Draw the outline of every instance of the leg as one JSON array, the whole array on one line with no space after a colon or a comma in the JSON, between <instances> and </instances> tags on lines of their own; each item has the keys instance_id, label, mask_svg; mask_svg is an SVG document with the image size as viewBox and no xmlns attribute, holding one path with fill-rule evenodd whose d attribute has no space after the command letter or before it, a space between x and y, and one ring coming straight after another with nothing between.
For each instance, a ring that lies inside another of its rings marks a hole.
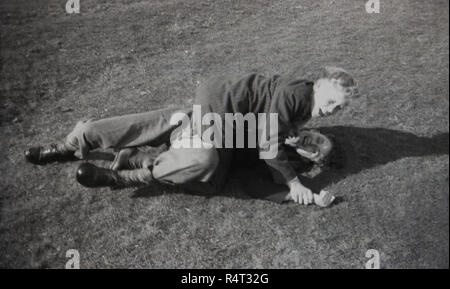
<instances>
[{"instance_id":1,"label":"leg","mask_svg":"<svg viewBox=\"0 0 450 289\"><path fill-rule=\"evenodd\" d=\"M188 190L206 194L212 194L220 192L223 188L225 184L231 162L232 149L189 149L183 153L183 150L177 149L161 156L155 163L153 170L154 177L161 182L176 185Z\"/></svg>"},{"instance_id":2,"label":"leg","mask_svg":"<svg viewBox=\"0 0 450 289\"><path fill-rule=\"evenodd\" d=\"M214 187L208 184L215 172L218 162L218 157L217 150L213 148L209 149L197 148L199 149L179 149L171 148L167 151L162 153L152 162L150 155L144 152L139 152L131 156L134 158L133 165L130 170L116 170L101 168L88 163L81 164L77 171L76 176L78 182L87 187L102 187L106 186L115 187L123 187L147 185L154 180L164 183L174 185L180 185L194 190L207 191L211 191Z\"/></svg>"},{"instance_id":3,"label":"leg","mask_svg":"<svg viewBox=\"0 0 450 289\"><path fill-rule=\"evenodd\" d=\"M141 151L137 148L125 148L117 152L115 157L113 161L109 167L113 170L134 169L143 168L151 168L153 162L153 158L148 152Z\"/></svg>"},{"instance_id":4,"label":"leg","mask_svg":"<svg viewBox=\"0 0 450 289\"><path fill-rule=\"evenodd\" d=\"M145 145L156 146L168 141L171 133L176 127L169 124L171 114L180 109L164 109L160 110L136 114L132 114L104 119L83 121L78 122L74 129L66 138L65 143L52 144L50 148L40 147L35 147L31 148L25 152L25 156L28 161L38 164L44 164L53 161L71 160L74 159L74 153L78 158L85 159L89 151L98 148L113 148L117 149L127 147L133 147ZM187 114L191 113L188 110L181 110Z\"/></svg>"},{"instance_id":5,"label":"leg","mask_svg":"<svg viewBox=\"0 0 450 289\"><path fill-rule=\"evenodd\" d=\"M97 120L79 121L73 131L66 137L65 145L73 150L79 151L81 158L85 158L89 150L100 148L104 149L111 148L118 149L122 148L144 146L144 145L157 146L169 141L171 132L177 127L169 124L170 118L172 114L181 109L162 109L143 113L133 114Z\"/></svg>"},{"instance_id":6,"label":"leg","mask_svg":"<svg viewBox=\"0 0 450 289\"><path fill-rule=\"evenodd\" d=\"M216 148L175 148L171 147L168 151L162 153L154 160L152 172L154 178L159 181L165 183L177 185L182 185L194 182L207 182L211 180L219 163L219 157Z\"/></svg>"}]
</instances>

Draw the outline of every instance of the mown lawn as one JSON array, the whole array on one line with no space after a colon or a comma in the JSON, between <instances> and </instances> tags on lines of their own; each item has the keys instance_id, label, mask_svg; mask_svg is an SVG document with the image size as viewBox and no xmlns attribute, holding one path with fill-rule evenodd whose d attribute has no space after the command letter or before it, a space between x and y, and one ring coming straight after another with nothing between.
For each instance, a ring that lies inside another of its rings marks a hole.
<instances>
[{"instance_id":1,"label":"mown lawn","mask_svg":"<svg viewBox=\"0 0 450 289\"><path fill-rule=\"evenodd\" d=\"M81 0L81 14L66 15L63 0L2 0L0 4L0 53L1 57L0 94L0 267L64 268L66 249L79 249L82 268L250 268L364 268L367 249L379 249L382 268L449 268L449 165L448 146L449 118L449 4L446 0L421 1L417 0L381 1L381 14L366 14L365 1L299 0L269 1L144 0ZM322 65L344 66L358 77L362 98L341 114L307 124L334 134L345 147L345 166L305 181L314 187L330 189L340 198L336 205L325 209L242 198L241 184L235 179L228 184L229 195L207 197L187 194L159 186L136 190L85 189L74 180L74 173L79 163L34 166L24 162L23 150L31 145L62 139L79 118L96 118L189 104L199 83L212 74L258 72L266 74L295 72L302 77L314 75Z\"/></svg>"}]
</instances>

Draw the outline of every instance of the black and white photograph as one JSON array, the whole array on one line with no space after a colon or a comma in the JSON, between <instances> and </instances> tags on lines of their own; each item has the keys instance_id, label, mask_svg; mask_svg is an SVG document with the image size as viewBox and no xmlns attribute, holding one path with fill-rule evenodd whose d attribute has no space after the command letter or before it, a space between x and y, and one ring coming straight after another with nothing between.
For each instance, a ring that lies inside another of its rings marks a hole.
<instances>
[{"instance_id":1,"label":"black and white photograph","mask_svg":"<svg viewBox=\"0 0 450 289\"><path fill-rule=\"evenodd\" d=\"M0 11L0 269L182 269L170 278L174 287L276 286L275 269L449 269L449 2L445 0L95 0L1 0Z\"/></svg>"}]
</instances>

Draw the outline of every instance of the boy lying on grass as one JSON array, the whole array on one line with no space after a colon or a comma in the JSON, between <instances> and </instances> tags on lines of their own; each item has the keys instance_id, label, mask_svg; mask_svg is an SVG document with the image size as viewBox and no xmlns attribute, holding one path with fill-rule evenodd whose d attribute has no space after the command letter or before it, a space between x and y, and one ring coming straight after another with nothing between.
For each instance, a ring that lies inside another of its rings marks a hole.
<instances>
[{"instance_id":1,"label":"boy lying on grass","mask_svg":"<svg viewBox=\"0 0 450 289\"><path fill-rule=\"evenodd\" d=\"M55 143L47 147L37 146L27 150L24 155L29 162L37 164L44 164L54 161L61 161L86 158L89 151L99 148L105 149L112 148L118 152L110 169L101 168L89 163L82 163L75 174L79 183L87 187L116 187L145 185L155 180L160 182L178 185L202 191L217 192L223 189L230 169L234 154L238 148L223 148L216 145L186 148L175 145L180 136L172 136L178 126L172 124L171 117L179 109L163 109L158 110L97 120L79 121L64 142ZM218 77L199 87L194 103L200 105L205 113L213 113L224 119L227 113L258 115L262 113L277 115L276 132L276 139L278 151L274 158L264 160L276 180L288 186L290 191L284 199L307 205L314 203L315 198L311 190L301 184L287 157L286 150L289 144L298 143L288 137L291 132L301 127L312 117L324 117L335 113L348 104L357 96L356 82L345 70L337 68L326 68L315 82L289 77L274 76L269 78L256 74L236 78ZM150 155L135 148L145 146L157 147L168 142L171 147L153 160ZM298 153L314 161L319 161L323 156L320 150L312 152L300 147ZM199 139L200 143L204 141L200 136L193 134L187 137ZM181 110L188 115L192 114L192 110ZM258 146L260 152L264 149Z\"/></svg>"}]
</instances>

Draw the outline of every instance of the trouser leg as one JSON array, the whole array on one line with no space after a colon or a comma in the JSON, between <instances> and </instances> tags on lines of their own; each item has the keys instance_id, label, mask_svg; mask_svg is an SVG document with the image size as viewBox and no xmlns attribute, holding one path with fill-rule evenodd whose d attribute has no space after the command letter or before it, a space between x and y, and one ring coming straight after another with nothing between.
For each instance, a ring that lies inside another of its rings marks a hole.
<instances>
[{"instance_id":1,"label":"trouser leg","mask_svg":"<svg viewBox=\"0 0 450 289\"><path fill-rule=\"evenodd\" d=\"M110 166L111 169L115 170L130 169L149 168L152 166L154 157L148 152L141 151L137 148L125 148L117 152L115 157L113 161Z\"/></svg>"},{"instance_id":2,"label":"trouser leg","mask_svg":"<svg viewBox=\"0 0 450 289\"><path fill-rule=\"evenodd\" d=\"M78 152L81 158L85 158L90 150L100 148L104 149L111 148L117 149L129 147L135 147L148 145L151 146L158 146L170 140L170 133L177 127L170 124L170 118L172 114L181 109L163 109L142 113L125 115L103 119L82 121L78 122L74 129L67 137L65 142L65 146ZM188 114L189 110L180 110Z\"/></svg>"},{"instance_id":3,"label":"trouser leg","mask_svg":"<svg viewBox=\"0 0 450 289\"><path fill-rule=\"evenodd\" d=\"M167 184L177 185L188 190L206 194L220 193L224 187L231 161L231 150L215 149L215 148L210 149L177 149L173 149L161 155L154 161L153 174L154 179Z\"/></svg>"},{"instance_id":4,"label":"trouser leg","mask_svg":"<svg viewBox=\"0 0 450 289\"><path fill-rule=\"evenodd\" d=\"M168 151L162 153L154 160L152 172L154 178L162 182L179 185L194 181L207 182L211 179L218 165L219 160L216 148L175 148L171 147Z\"/></svg>"},{"instance_id":5,"label":"trouser leg","mask_svg":"<svg viewBox=\"0 0 450 289\"><path fill-rule=\"evenodd\" d=\"M217 151L215 148L175 148L171 147L168 151L162 153L153 162L152 174L154 179L160 182L173 185L179 185L182 187L198 191L215 191L215 187L211 184L214 174L219 163L219 159Z\"/></svg>"},{"instance_id":6,"label":"trouser leg","mask_svg":"<svg viewBox=\"0 0 450 289\"><path fill-rule=\"evenodd\" d=\"M204 193L216 193L223 187L225 174L224 166L219 165L219 152L214 148L207 149L205 148L175 148L171 147L168 151L162 153L153 160L152 153L140 151L136 149L127 149L121 150L118 154L112 168L121 172L120 169L130 169L150 172L152 179L165 184L176 185L189 190ZM222 163L227 163L226 160Z\"/></svg>"}]
</instances>

